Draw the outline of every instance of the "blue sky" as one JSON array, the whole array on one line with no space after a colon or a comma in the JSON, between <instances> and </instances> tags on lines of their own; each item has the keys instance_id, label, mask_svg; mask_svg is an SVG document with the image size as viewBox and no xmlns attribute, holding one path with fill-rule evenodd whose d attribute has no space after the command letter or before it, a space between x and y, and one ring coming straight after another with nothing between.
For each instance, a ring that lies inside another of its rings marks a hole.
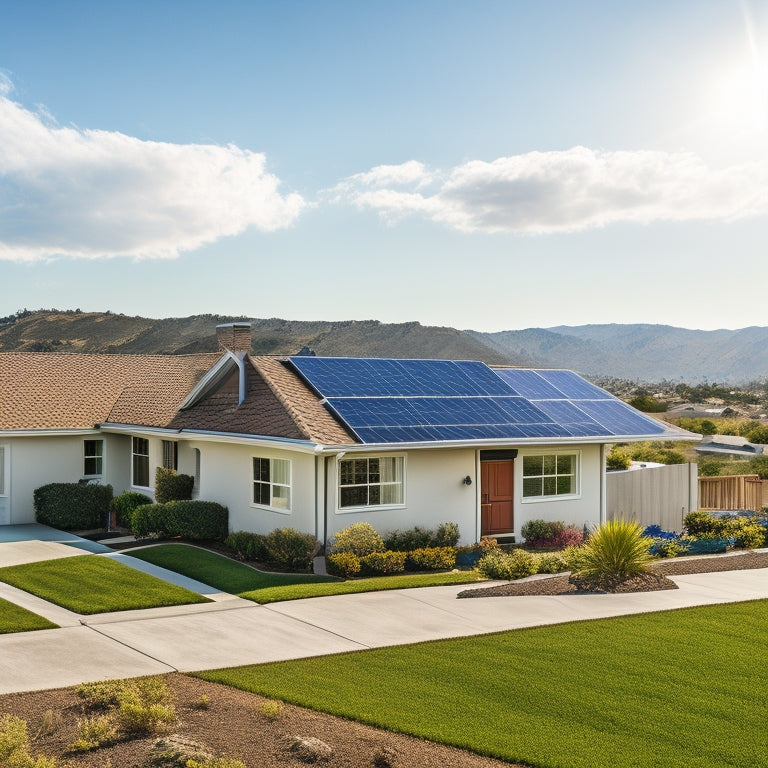
<instances>
[{"instance_id":1,"label":"blue sky","mask_svg":"<svg viewBox=\"0 0 768 768\"><path fill-rule=\"evenodd\" d=\"M704 329L766 324L760 288L768 276L768 10L764 3L731 1L495 2L296 2L45 2L9 0L0 25L0 316L24 307L82 308L158 317L213 313L296 319L379 319L491 331L562 324L652 322Z\"/></svg>"}]
</instances>

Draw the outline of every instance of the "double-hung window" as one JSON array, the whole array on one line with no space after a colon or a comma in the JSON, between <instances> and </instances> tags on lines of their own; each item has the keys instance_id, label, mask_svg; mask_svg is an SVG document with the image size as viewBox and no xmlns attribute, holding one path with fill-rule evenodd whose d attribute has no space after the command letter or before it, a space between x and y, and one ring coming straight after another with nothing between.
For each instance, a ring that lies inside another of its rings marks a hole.
<instances>
[{"instance_id":1,"label":"double-hung window","mask_svg":"<svg viewBox=\"0 0 768 768\"><path fill-rule=\"evenodd\" d=\"M523 457L523 499L547 498L558 496L573 496L578 494L578 473L579 455L575 452L568 453L553 453L538 455L527 455Z\"/></svg>"},{"instance_id":2,"label":"double-hung window","mask_svg":"<svg viewBox=\"0 0 768 768\"><path fill-rule=\"evenodd\" d=\"M291 461L286 459L266 458L253 458L253 504L269 507L284 512L290 512L291 506Z\"/></svg>"},{"instance_id":3,"label":"double-hung window","mask_svg":"<svg viewBox=\"0 0 768 768\"><path fill-rule=\"evenodd\" d=\"M142 487L146 488L150 487L149 454L149 442L148 438L132 437L132 485L136 487Z\"/></svg>"},{"instance_id":4,"label":"double-hung window","mask_svg":"<svg viewBox=\"0 0 768 768\"><path fill-rule=\"evenodd\" d=\"M338 483L339 487L339 508L368 507L399 505L404 504L404 456L399 456L379 457L344 459L339 461Z\"/></svg>"},{"instance_id":5,"label":"double-hung window","mask_svg":"<svg viewBox=\"0 0 768 768\"><path fill-rule=\"evenodd\" d=\"M167 469L176 470L178 469L178 442L174 441L162 440L162 466Z\"/></svg>"},{"instance_id":6,"label":"double-hung window","mask_svg":"<svg viewBox=\"0 0 768 768\"><path fill-rule=\"evenodd\" d=\"M104 441L100 439L98 440L84 440L83 455L83 472L84 476L89 477L101 476L103 473L103 465Z\"/></svg>"}]
</instances>

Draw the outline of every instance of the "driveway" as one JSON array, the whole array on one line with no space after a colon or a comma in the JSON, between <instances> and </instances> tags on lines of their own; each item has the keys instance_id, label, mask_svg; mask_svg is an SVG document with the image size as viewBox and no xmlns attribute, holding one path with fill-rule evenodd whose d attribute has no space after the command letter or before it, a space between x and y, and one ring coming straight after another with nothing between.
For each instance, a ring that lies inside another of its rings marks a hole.
<instances>
[{"instance_id":1,"label":"driveway","mask_svg":"<svg viewBox=\"0 0 768 768\"><path fill-rule=\"evenodd\" d=\"M56 622L62 628L0 636L0 693L67 686L85 681L260 663L558 623L768 597L768 569L674 576L679 590L618 595L579 595L473 599L455 599L466 586L459 585L313 598L261 606L232 596L222 596L212 603L87 616L78 615L0 583L0 595ZM155 574L179 584L179 576L157 568ZM142 562L121 554L121 562L138 565ZM198 584L200 593L211 595L217 590ZM6 544L0 543L0 562L4 561Z\"/></svg>"}]
</instances>

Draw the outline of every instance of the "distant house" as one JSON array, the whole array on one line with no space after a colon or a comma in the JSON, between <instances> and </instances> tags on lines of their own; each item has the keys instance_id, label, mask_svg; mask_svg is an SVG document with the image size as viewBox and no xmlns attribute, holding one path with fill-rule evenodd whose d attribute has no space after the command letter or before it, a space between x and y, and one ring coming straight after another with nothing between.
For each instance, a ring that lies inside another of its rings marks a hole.
<instances>
[{"instance_id":1,"label":"distant house","mask_svg":"<svg viewBox=\"0 0 768 768\"><path fill-rule=\"evenodd\" d=\"M726 435L710 435L704 437L701 443L695 447L696 452L702 455L725 455L748 458L763 454L765 446L760 444L756 444L749 442L745 437Z\"/></svg>"},{"instance_id":2,"label":"distant house","mask_svg":"<svg viewBox=\"0 0 768 768\"><path fill-rule=\"evenodd\" d=\"M732 408L728 406L717 406L707 403L682 403L669 406L667 410L667 416L672 417L678 417L701 418L709 419L714 418L725 418L737 415L737 412Z\"/></svg>"},{"instance_id":3,"label":"distant house","mask_svg":"<svg viewBox=\"0 0 768 768\"><path fill-rule=\"evenodd\" d=\"M152 495L156 466L166 466L194 476L194 496L217 501L229 507L231 529L266 533L278 527L292 527L326 540L353 522L368 521L380 530L458 522L463 543L473 542L486 535L519 539L522 525L529 519L562 520L579 526L605 518L605 453L607 444L655 439L690 439L699 437L639 412L570 371L493 368L471 361L252 356L249 324L235 323L217 327L220 353L178 356L18 353L0 353L0 524L33 522L32 491L44 483L86 480L112 484L116 494L131 489Z\"/></svg>"}]
</instances>

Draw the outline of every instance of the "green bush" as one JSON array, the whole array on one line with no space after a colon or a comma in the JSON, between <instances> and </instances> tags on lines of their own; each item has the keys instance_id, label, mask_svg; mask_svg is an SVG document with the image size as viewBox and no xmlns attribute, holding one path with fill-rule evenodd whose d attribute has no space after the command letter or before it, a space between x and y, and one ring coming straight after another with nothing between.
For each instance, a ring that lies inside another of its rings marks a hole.
<instances>
[{"instance_id":1,"label":"green bush","mask_svg":"<svg viewBox=\"0 0 768 768\"><path fill-rule=\"evenodd\" d=\"M762 479L768 479L768 455L758 455L749 460L749 472L756 474Z\"/></svg>"},{"instance_id":2,"label":"green bush","mask_svg":"<svg viewBox=\"0 0 768 768\"><path fill-rule=\"evenodd\" d=\"M733 533L735 540L735 545L737 548L752 549L763 547L768 543L768 529L755 522L746 521L739 526L734 528Z\"/></svg>"},{"instance_id":3,"label":"green bush","mask_svg":"<svg viewBox=\"0 0 768 768\"><path fill-rule=\"evenodd\" d=\"M652 549L653 553L662 558L674 558L686 553L690 550L685 543L675 539L666 539L662 540L657 540Z\"/></svg>"},{"instance_id":4,"label":"green bush","mask_svg":"<svg viewBox=\"0 0 768 768\"><path fill-rule=\"evenodd\" d=\"M667 411L668 403L657 400L655 397L648 395L642 395L633 398L628 401L629 405L641 411L648 413L658 413Z\"/></svg>"},{"instance_id":5,"label":"green bush","mask_svg":"<svg viewBox=\"0 0 768 768\"><path fill-rule=\"evenodd\" d=\"M113 718L109 715L97 715L78 719L78 738L68 746L68 752L86 752L111 743L117 735L117 730Z\"/></svg>"},{"instance_id":6,"label":"green bush","mask_svg":"<svg viewBox=\"0 0 768 768\"><path fill-rule=\"evenodd\" d=\"M385 548L383 539L369 523L361 522L351 525L334 535L331 549L332 553L351 552L361 558L375 552L383 552Z\"/></svg>"},{"instance_id":7,"label":"green bush","mask_svg":"<svg viewBox=\"0 0 768 768\"><path fill-rule=\"evenodd\" d=\"M538 560L536 555L521 549L516 549L509 552L499 549L491 549L481 557L476 566L480 573L490 579L512 580L535 574L538 568Z\"/></svg>"},{"instance_id":8,"label":"green bush","mask_svg":"<svg viewBox=\"0 0 768 768\"><path fill-rule=\"evenodd\" d=\"M526 542L546 540L554 537L556 533L564 528L564 523L560 522L555 523L546 521L542 519L533 519L524 523L521 529L521 533Z\"/></svg>"},{"instance_id":9,"label":"green bush","mask_svg":"<svg viewBox=\"0 0 768 768\"><path fill-rule=\"evenodd\" d=\"M351 552L340 552L326 556L326 562L327 570L329 574L346 578L354 577L360 573L361 567L360 557Z\"/></svg>"},{"instance_id":10,"label":"green bush","mask_svg":"<svg viewBox=\"0 0 768 768\"><path fill-rule=\"evenodd\" d=\"M723 462L709 458L703 458L698 461L698 476L709 477L720 476L723 468Z\"/></svg>"},{"instance_id":11,"label":"green bush","mask_svg":"<svg viewBox=\"0 0 768 768\"><path fill-rule=\"evenodd\" d=\"M449 570L455 566L457 553L455 547L429 547L416 549L406 553L406 570L412 571Z\"/></svg>"},{"instance_id":12,"label":"green bush","mask_svg":"<svg viewBox=\"0 0 768 768\"><path fill-rule=\"evenodd\" d=\"M155 479L155 498L158 503L162 504L172 501L180 501L191 500L194 483L194 477L189 475L177 473L175 470L160 466L156 468Z\"/></svg>"},{"instance_id":13,"label":"green bush","mask_svg":"<svg viewBox=\"0 0 768 768\"><path fill-rule=\"evenodd\" d=\"M265 562L267 558L266 541L266 537L260 534L243 531L238 531L228 535L224 542L225 546L233 550L239 559L261 562Z\"/></svg>"},{"instance_id":14,"label":"green bush","mask_svg":"<svg viewBox=\"0 0 768 768\"><path fill-rule=\"evenodd\" d=\"M16 716L3 712L0 716L0 766L11 768L58 768L62 764L56 759L42 756L34 757L30 754L30 744L26 721Z\"/></svg>"},{"instance_id":15,"label":"green bush","mask_svg":"<svg viewBox=\"0 0 768 768\"><path fill-rule=\"evenodd\" d=\"M115 513L117 525L122 527L131 528L131 522L133 511L139 506L152 503L152 499L144 494L133 491L127 491L113 498L110 504L110 511Z\"/></svg>"},{"instance_id":16,"label":"green bush","mask_svg":"<svg viewBox=\"0 0 768 768\"><path fill-rule=\"evenodd\" d=\"M577 575L584 580L592 582L599 586L606 586L646 572L648 563L652 558L648 550L653 541L642 535L643 529L637 522L621 520L610 520L595 529L582 547L577 559L578 566Z\"/></svg>"},{"instance_id":17,"label":"green bush","mask_svg":"<svg viewBox=\"0 0 768 768\"><path fill-rule=\"evenodd\" d=\"M405 568L405 564L407 553L403 552L386 551L380 552L376 551L364 556L360 558L361 568L361 572L370 575L381 575L404 572Z\"/></svg>"},{"instance_id":18,"label":"green bush","mask_svg":"<svg viewBox=\"0 0 768 768\"><path fill-rule=\"evenodd\" d=\"M460 537L459 526L453 522L440 524L436 530L426 529L419 526L404 530L393 530L384 537L384 546L387 551L412 551L417 549L441 547L455 547L458 543Z\"/></svg>"},{"instance_id":19,"label":"green bush","mask_svg":"<svg viewBox=\"0 0 768 768\"><path fill-rule=\"evenodd\" d=\"M613 448L606 458L606 469L613 471L627 470L630 466L631 462L630 456L624 451L617 448Z\"/></svg>"},{"instance_id":20,"label":"green bush","mask_svg":"<svg viewBox=\"0 0 768 768\"><path fill-rule=\"evenodd\" d=\"M33 494L36 522L66 531L87 530L106 527L107 519L113 494L112 485L104 485L80 483L51 483L35 489Z\"/></svg>"},{"instance_id":21,"label":"green bush","mask_svg":"<svg viewBox=\"0 0 768 768\"><path fill-rule=\"evenodd\" d=\"M141 505L135 509L132 518L132 531L138 538L154 534L162 536L207 540L222 540L226 537L228 529L228 512L227 508L215 502L201 501L174 501L164 504Z\"/></svg>"},{"instance_id":22,"label":"green bush","mask_svg":"<svg viewBox=\"0 0 768 768\"><path fill-rule=\"evenodd\" d=\"M313 556L318 549L317 541L313 535L298 532L290 528L275 529L265 537L264 546L266 553L267 562L270 566L295 571L307 571L311 570Z\"/></svg>"},{"instance_id":23,"label":"green bush","mask_svg":"<svg viewBox=\"0 0 768 768\"><path fill-rule=\"evenodd\" d=\"M552 574L561 573L570 569L566 561L560 554L554 553L543 553L538 555L537 568L538 573Z\"/></svg>"},{"instance_id":24,"label":"green bush","mask_svg":"<svg viewBox=\"0 0 768 768\"><path fill-rule=\"evenodd\" d=\"M684 519L684 524L687 534L694 537L703 536L726 537L730 535L731 526L727 520L716 517L708 512L700 511L694 511L687 514Z\"/></svg>"}]
</instances>

